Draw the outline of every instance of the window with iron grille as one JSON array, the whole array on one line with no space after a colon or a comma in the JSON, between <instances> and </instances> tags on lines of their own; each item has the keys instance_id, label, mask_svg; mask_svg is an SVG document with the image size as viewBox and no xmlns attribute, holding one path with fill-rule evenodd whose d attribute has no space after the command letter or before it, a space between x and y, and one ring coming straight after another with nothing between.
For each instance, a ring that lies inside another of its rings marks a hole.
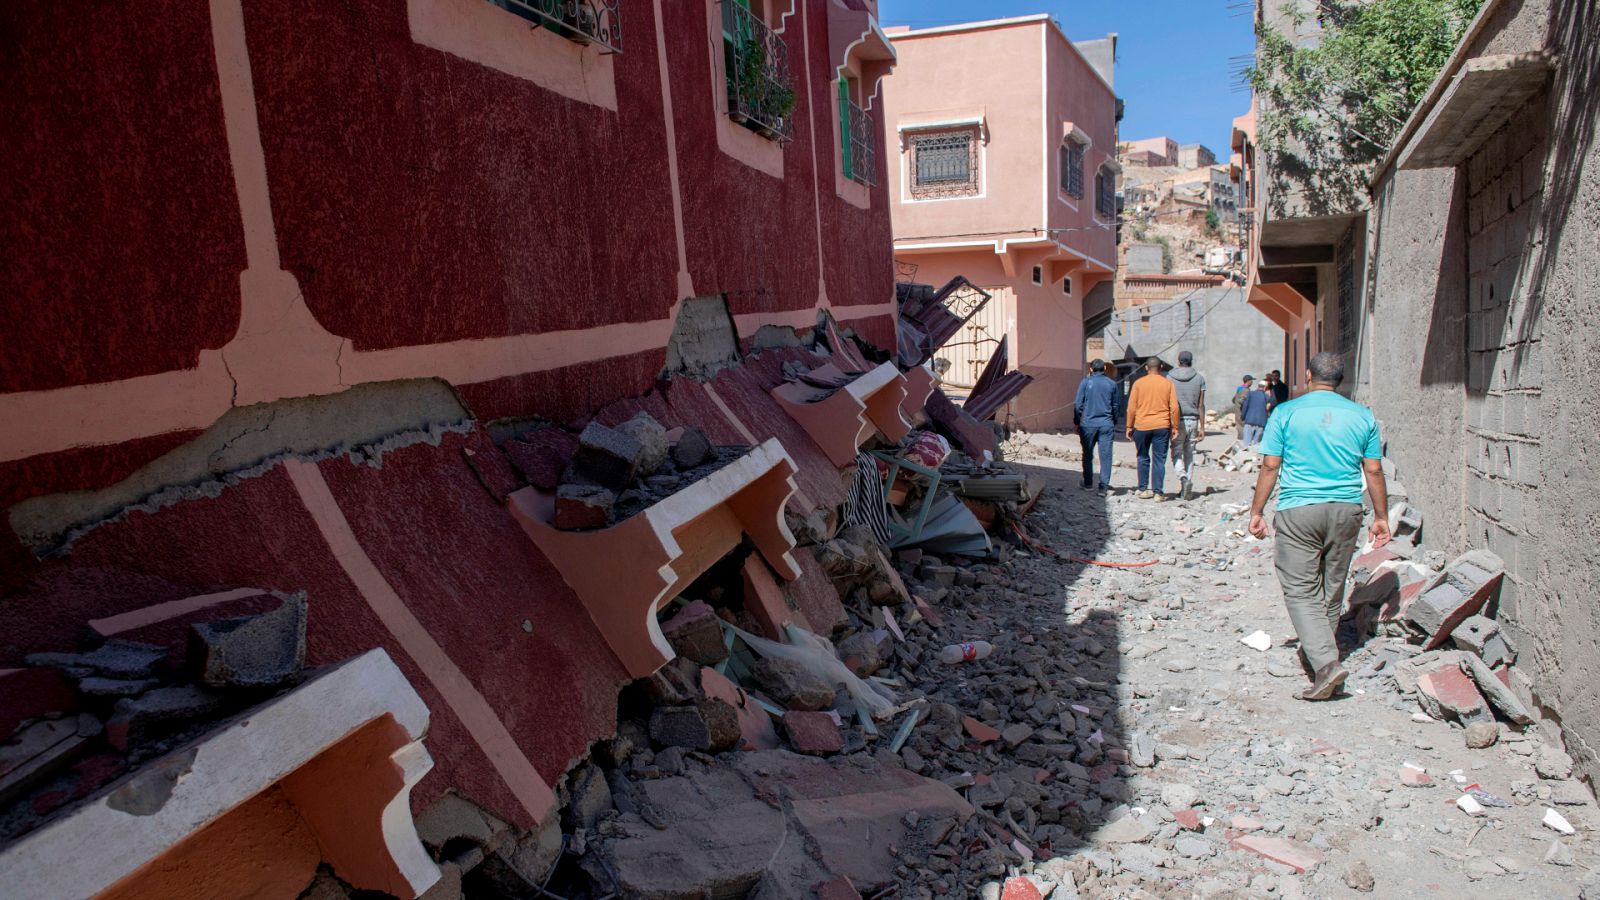
<instances>
[{"instance_id":1,"label":"window with iron grille","mask_svg":"<svg viewBox=\"0 0 1600 900\"><path fill-rule=\"evenodd\" d=\"M1073 198L1082 199L1084 190L1084 180L1083 173L1085 153L1085 146L1074 140L1069 139L1063 143L1059 150L1060 172L1060 190Z\"/></svg>"},{"instance_id":2,"label":"window with iron grille","mask_svg":"<svg viewBox=\"0 0 1600 900\"><path fill-rule=\"evenodd\" d=\"M608 53L620 53L622 49L622 35L619 6L621 0L487 0L492 4L580 44L596 44Z\"/></svg>"},{"instance_id":3,"label":"window with iron grille","mask_svg":"<svg viewBox=\"0 0 1600 900\"><path fill-rule=\"evenodd\" d=\"M924 132L911 136L911 196L916 199L967 196L978 194L978 171L977 136L975 130L966 129L958 131Z\"/></svg>"},{"instance_id":4,"label":"window with iron grille","mask_svg":"<svg viewBox=\"0 0 1600 900\"><path fill-rule=\"evenodd\" d=\"M1101 217L1108 220L1115 218L1115 195L1114 176L1108 170L1102 169L1096 173L1095 191L1096 197L1096 212Z\"/></svg>"},{"instance_id":5,"label":"window with iron grille","mask_svg":"<svg viewBox=\"0 0 1600 900\"><path fill-rule=\"evenodd\" d=\"M1356 346L1359 317L1357 308L1354 235L1356 229L1350 228L1337 244L1336 255L1338 310L1338 330L1339 346L1335 349L1341 353L1351 353Z\"/></svg>"}]
</instances>

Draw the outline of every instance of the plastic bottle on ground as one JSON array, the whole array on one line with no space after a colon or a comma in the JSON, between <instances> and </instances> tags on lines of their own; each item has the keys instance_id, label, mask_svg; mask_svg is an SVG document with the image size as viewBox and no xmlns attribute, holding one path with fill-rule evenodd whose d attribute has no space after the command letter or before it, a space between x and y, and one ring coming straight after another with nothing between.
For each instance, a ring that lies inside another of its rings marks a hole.
<instances>
[{"instance_id":1,"label":"plastic bottle on ground","mask_svg":"<svg viewBox=\"0 0 1600 900\"><path fill-rule=\"evenodd\" d=\"M947 664L954 664L983 659L989 656L993 651L993 645L986 641L975 641L948 645L941 650L939 656L941 662Z\"/></svg>"}]
</instances>

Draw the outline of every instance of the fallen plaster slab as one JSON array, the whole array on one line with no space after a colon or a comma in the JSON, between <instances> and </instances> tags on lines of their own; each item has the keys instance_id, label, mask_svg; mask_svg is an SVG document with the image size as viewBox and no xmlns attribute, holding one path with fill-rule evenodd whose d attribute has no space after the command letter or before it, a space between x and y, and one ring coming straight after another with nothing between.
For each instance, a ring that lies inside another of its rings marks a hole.
<instances>
[{"instance_id":1,"label":"fallen plaster slab","mask_svg":"<svg viewBox=\"0 0 1600 900\"><path fill-rule=\"evenodd\" d=\"M841 468L853 463L860 447L876 430L892 443L898 443L910 433L911 427L902 414L902 406L906 397L906 383L893 363L885 362L837 389L829 390L798 382L791 382L772 388L771 395L823 450L833 464ZM846 377L844 373L830 363L812 372L821 379Z\"/></svg>"},{"instance_id":2,"label":"fallen plaster slab","mask_svg":"<svg viewBox=\"0 0 1600 900\"><path fill-rule=\"evenodd\" d=\"M410 808L410 790L433 765L420 740L428 727L429 710L384 650L374 649L254 709L213 732L146 765L44 827L0 851L0 882L13 900L95 896L104 891L129 896L194 877L181 872L184 861L200 867L222 867L216 854L193 852L213 825L227 825L231 813L250 814L247 805L273 788L294 808L288 819L308 825L320 857L352 886L413 898L430 888L441 876L417 836ZM278 860L239 858L230 868L229 890L243 897L262 887L237 878L269 878L283 869ZM279 853L275 846L247 845L228 848L242 857L253 850Z\"/></svg>"},{"instance_id":3,"label":"fallen plaster slab","mask_svg":"<svg viewBox=\"0 0 1600 900\"><path fill-rule=\"evenodd\" d=\"M593 531L562 531L553 527L554 496L529 487L511 494L508 507L524 531L573 588L610 647L633 678L648 675L675 656L655 618L660 605L739 544L746 533L769 564L784 580L796 580L802 573L790 552L796 544L784 518L784 505L796 489L794 461L776 438L770 438L736 461L620 523Z\"/></svg>"}]
</instances>

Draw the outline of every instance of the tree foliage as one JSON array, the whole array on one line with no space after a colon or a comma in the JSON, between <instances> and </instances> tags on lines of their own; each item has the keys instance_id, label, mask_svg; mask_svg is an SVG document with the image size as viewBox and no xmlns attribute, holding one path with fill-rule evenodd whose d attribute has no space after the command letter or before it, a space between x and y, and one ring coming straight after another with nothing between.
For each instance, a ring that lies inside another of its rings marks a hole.
<instances>
[{"instance_id":1,"label":"tree foliage","mask_svg":"<svg viewBox=\"0 0 1600 900\"><path fill-rule=\"evenodd\" d=\"M1257 24L1256 64L1247 74L1260 102L1258 141L1274 180L1269 196L1275 206L1284 205L1290 192L1299 192L1303 206L1297 214L1323 215L1360 209L1371 167L1383 156L1453 50L1483 0L1321 0L1320 33L1310 40L1283 34L1263 21ZM1294 5L1284 6L1284 17L1301 36L1308 32L1309 17ZM1273 211L1283 216L1290 211L1279 207Z\"/></svg>"}]
</instances>

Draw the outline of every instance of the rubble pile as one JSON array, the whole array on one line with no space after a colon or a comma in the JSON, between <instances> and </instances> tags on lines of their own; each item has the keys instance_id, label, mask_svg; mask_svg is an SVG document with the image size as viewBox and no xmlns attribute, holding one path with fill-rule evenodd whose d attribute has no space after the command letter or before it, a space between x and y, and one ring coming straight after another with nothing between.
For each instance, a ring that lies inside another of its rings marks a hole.
<instances>
[{"instance_id":1,"label":"rubble pile","mask_svg":"<svg viewBox=\"0 0 1600 900\"><path fill-rule=\"evenodd\" d=\"M749 451L747 446L714 446L698 428L666 428L648 413L642 411L613 428L592 420L578 434L550 424L525 431L503 441L501 448L531 486L555 496L554 526L565 531L603 528L623 520L702 479Z\"/></svg>"},{"instance_id":2,"label":"rubble pile","mask_svg":"<svg viewBox=\"0 0 1600 900\"><path fill-rule=\"evenodd\" d=\"M24 721L9 724L8 736L0 746L0 845L37 828L53 813L215 727L219 721L296 685L303 677L306 648L307 601L304 594L265 593L243 601L243 606L261 611L190 626L186 644L159 633L104 638L91 648L75 653L35 653L25 659L36 698L55 709Z\"/></svg>"}]
</instances>

